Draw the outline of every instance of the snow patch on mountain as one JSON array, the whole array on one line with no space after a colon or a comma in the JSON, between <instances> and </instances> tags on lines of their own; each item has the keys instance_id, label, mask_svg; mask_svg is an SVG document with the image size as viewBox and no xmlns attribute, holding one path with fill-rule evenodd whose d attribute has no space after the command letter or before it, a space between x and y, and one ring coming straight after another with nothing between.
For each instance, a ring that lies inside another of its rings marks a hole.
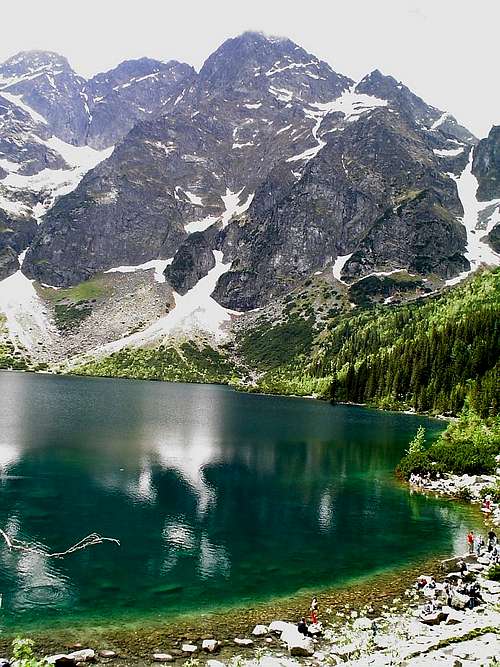
<instances>
[{"instance_id":1,"label":"snow patch on mountain","mask_svg":"<svg viewBox=\"0 0 500 667\"><path fill-rule=\"evenodd\" d=\"M40 142L60 154L71 169L52 169L46 168L33 175L23 175L12 171L0 182L6 189L0 203L0 207L8 210L5 200L16 201L16 191L30 191L36 193L45 193L43 209L38 206L36 214L37 220L52 207L56 199L73 191L78 185L85 174L111 155L114 147L109 148L99 151L87 146L73 146L53 136L48 140ZM23 203L18 203L18 207L25 207ZM10 193L10 197L4 197ZM23 209L23 213L29 212Z\"/></svg>"},{"instance_id":2,"label":"snow patch on mountain","mask_svg":"<svg viewBox=\"0 0 500 667\"><path fill-rule=\"evenodd\" d=\"M244 202L240 203L240 196L244 189L243 187L239 192L233 192L227 188L226 191L226 195L221 197L225 206L225 211L222 216L222 228L226 227L230 220L235 215L239 215L247 210L253 200L254 194L250 194Z\"/></svg>"},{"instance_id":3,"label":"snow patch on mountain","mask_svg":"<svg viewBox=\"0 0 500 667\"><path fill-rule=\"evenodd\" d=\"M433 151L437 156L442 157L449 157L456 156L463 152L463 151L465 147L461 145L461 147L454 149L433 149Z\"/></svg>"},{"instance_id":4,"label":"snow patch on mountain","mask_svg":"<svg viewBox=\"0 0 500 667\"><path fill-rule=\"evenodd\" d=\"M30 214L30 210L29 206L20 201L15 200L5 197L0 191L0 209L10 214L17 216L26 216Z\"/></svg>"},{"instance_id":5,"label":"snow patch on mountain","mask_svg":"<svg viewBox=\"0 0 500 667\"><path fill-rule=\"evenodd\" d=\"M16 95L9 93L2 89L0 92L0 96L4 97L8 101L14 104L20 108L30 116L35 123L39 123L47 125L47 120L40 114L23 102L22 96Z\"/></svg>"},{"instance_id":6,"label":"snow patch on mountain","mask_svg":"<svg viewBox=\"0 0 500 667\"><path fill-rule=\"evenodd\" d=\"M12 340L23 345L26 349L31 350L41 341L47 340L53 328L47 315L45 305L38 295L33 285L34 281L28 279L20 270L0 282L0 312L5 314L7 329ZM23 262L26 250L18 256L21 267Z\"/></svg>"},{"instance_id":7,"label":"snow patch on mountain","mask_svg":"<svg viewBox=\"0 0 500 667\"><path fill-rule=\"evenodd\" d=\"M15 172L19 170L21 166L19 163L13 162L9 160L4 158L0 158L0 168L8 172Z\"/></svg>"},{"instance_id":8,"label":"snow patch on mountain","mask_svg":"<svg viewBox=\"0 0 500 667\"><path fill-rule=\"evenodd\" d=\"M231 263L223 264L223 252L214 250L215 267L190 290L184 295L180 295L174 292L175 305L169 313L155 322L144 330L97 348L89 354L93 356L107 355L127 347L137 347L156 343L177 334L199 332L209 333L219 340L224 336L223 325L230 321L232 316L240 314L223 307L214 300L211 296L220 277L229 270Z\"/></svg>"},{"instance_id":9,"label":"snow patch on mountain","mask_svg":"<svg viewBox=\"0 0 500 667\"><path fill-rule=\"evenodd\" d=\"M344 115L346 122L355 122L361 115L378 107L386 107L389 102L371 95L356 93L353 86L351 89L343 92L341 96L332 102L322 103L312 103L311 106L325 113L340 112Z\"/></svg>"},{"instance_id":10,"label":"snow patch on mountain","mask_svg":"<svg viewBox=\"0 0 500 667\"><path fill-rule=\"evenodd\" d=\"M184 193L192 204L199 206L203 206L203 202L201 197L185 189Z\"/></svg>"},{"instance_id":11,"label":"snow patch on mountain","mask_svg":"<svg viewBox=\"0 0 500 667\"><path fill-rule=\"evenodd\" d=\"M334 278L340 282L344 282L341 278L341 274L343 269L345 265L349 260L352 257L353 253L342 255L343 256L338 256L333 264L332 271Z\"/></svg>"},{"instance_id":12,"label":"snow patch on mountain","mask_svg":"<svg viewBox=\"0 0 500 667\"><path fill-rule=\"evenodd\" d=\"M201 232L205 230L209 227L215 222L219 219L219 216L210 215L200 220L190 222L185 225L185 229L188 233Z\"/></svg>"},{"instance_id":13,"label":"snow patch on mountain","mask_svg":"<svg viewBox=\"0 0 500 667\"><path fill-rule=\"evenodd\" d=\"M463 272L456 277L446 281L446 285L455 285L482 265L495 266L500 265L500 257L482 238L487 235L493 226L491 218L486 229L478 228L479 214L492 202L479 202L476 197L478 182L472 171L473 153L471 149L467 166L458 178L452 173L447 174L456 181L458 192L464 211L462 222L465 227L467 235L467 248L464 256L469 260L471 267L469 271Z\"/></svg>"},{"instance_id":14,"label":"snow patch on mountain","mask_svg":"<svg viewBox=\"0 0 500 667\"><path fill-rule=\"evenodd\" d=\"M269 92L280 101L289 103L292 100L294 96L293 92L287 89L281 88L277 88L273 86L269 86Z\"/></svg>"},{"instance_id":15,"label":"snow patch on mountain","mask_svg":"<svg viewBox=\"0 0 500 667\"><path fill-rule=\"evenodd\" d=\"M447 119L451 117L451 115L449 112L445 112L441 114L441 115L431 126L429 129L432 131L438 129Z\"/></svg>"},{"instance_id":16,"label":"snow patch on mountain","mask_svg":"<svg viewBox=\"0 0 500 667\"><path fill-rule=\"evenodd\" d=\"M271 69L265 72L265 76L269 77L287 70L301 68L306 68L310 66L317 66L319 61L312 61L304 63L290 63L286 65L279 67L280 61L276 62Z\"/></svg>"},{"instance_id":17,"label":"snow patch on mountain","mask_svg":"<svg viewBox=\"0 0 500 667\"><path fill-rule=\"evenodd\" d=\"M137 265L128 265L116 267L104 271L104 273L133 273L139 271L154 269L154 280L159 283L165 283L165 278L164 273L166 266L172 263L173 257L166 260L159 259L153 260Z\"/></svg>"}]
</instances>

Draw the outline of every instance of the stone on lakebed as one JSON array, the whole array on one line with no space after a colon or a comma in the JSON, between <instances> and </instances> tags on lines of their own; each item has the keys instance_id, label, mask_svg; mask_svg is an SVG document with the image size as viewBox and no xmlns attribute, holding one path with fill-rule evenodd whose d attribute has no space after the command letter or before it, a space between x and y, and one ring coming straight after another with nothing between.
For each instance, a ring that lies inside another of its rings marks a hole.
<instances>
[{"instance_id":1,"label":"stone on lakebed","mask_svg":"<svg viewBox=\"0 0 500 667\"><path fill-rule=\"evenodd\" d=\"M204 639L202 643L202 650L208 653L213 653L217 652L220 648L220 642L219 642L215 639Z\"/></svg>"},{"instance_id":2,"label":"stone on lakebed","mask_svg":"<svg viewBox=\"0 0 500 667\"><path fill-rule=\"evenodd\" d=\"M235 644L242 647L249 647L253 645L254 644L253 640L244 638L235 638L234 641Z\"/></svg>"},{"instance_id":3,"label":"stone on lakebed","mask_svg":"<svg viewBox=\"0 0 500 667\"><path fill-rule=\"evenodd\" d=\"M198 650L198 646L192 644L184 643L186 644L182 644L181 648L184 653L193 654L197 652Z\"/></svg>"},{"instance_id":4,"label":"stone on lakebed","mask_svg":"<svg viewBox=\"0 0 500 667\"><path fill-rule=\"evenodd\" d=\"M157 653L153 654L153 660L156 662L172 662L174 659L172 655L165 653Z\"/></svg>"}]
</instances>

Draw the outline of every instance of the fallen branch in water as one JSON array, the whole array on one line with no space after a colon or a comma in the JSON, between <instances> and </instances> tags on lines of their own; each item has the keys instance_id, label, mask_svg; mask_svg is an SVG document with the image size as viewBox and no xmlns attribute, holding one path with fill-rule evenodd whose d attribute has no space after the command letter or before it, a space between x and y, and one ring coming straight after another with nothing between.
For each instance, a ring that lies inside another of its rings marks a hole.
<instances>
[{"instance_id":1,"label":"fallen branch in water","mask_svg":"<svg viewBox=\"0 0 500 667\"><path fill-rule=\"evenodd\" d=\"M104 543L105 542L112 542L120 546L120 541L115 538L103 537L96 533L93 533L87 536L63 552L47 553L38 547L32 546L19 540L10 537L0 528L0 534L4 539L9 549L13 551L13 549L25 552L39 554L49 558L61 558L88 547Z\"/></svg>"}]
</instances>

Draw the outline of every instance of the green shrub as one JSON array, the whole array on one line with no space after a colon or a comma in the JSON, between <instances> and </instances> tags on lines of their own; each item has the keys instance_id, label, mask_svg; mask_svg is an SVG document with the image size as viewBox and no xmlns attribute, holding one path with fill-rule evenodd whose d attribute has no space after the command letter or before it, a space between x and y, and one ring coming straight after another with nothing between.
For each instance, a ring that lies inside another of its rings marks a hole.
<instances>
[{"instance_id":1,"label":"green shrub","mask_svg":"<svg viewBox=\"0 0 500 667\"><path fill-rule=\"evenodd\" d=\"M496 485L483 488L481 492L481 497L484 499L487 495L491 496L492 501L496 503L500 503L500 480L497 480Z\"/></svg>"},{"instance_id":2,"label":"green shrub","mask_svg":"<svg viewBox=\"0 0 500 667\"><path fill-rule=\"evenodd\" d=\"M500 452L500 419L496 417L483 419L466 405L458 421L450 424L438 440L427 449L423 448L425 432L419 429L409 448L397 468L397 474L404 479L408 479L412 473L421 474L430 473L432 477L438 474L451 473L460 475L467 474L482 474L495 472L496 466L495 456Z\"/></svg>"},{"instance_id":3,"label":"green shrub","mask_svg":"<svg viewBox=\"0 0 500 667\"><path fill-rule=\"evenodd\" d=\"M498 581L500 581L500 564L498 564L490 567L487 573L486 572L486 577L491 580Z\"/></svg>"},{"instance_id":4,"label":"green shrub","mask_svg":"<svg viewBox=\"0 0 500 667\"><path fill-rule=\"evenodd\" d=\"M16 663L16 667L42 667L46 664L44 660L38 660L35 656L33 651L34 641L30 639L17 637L12 644L13 659Z\"/></svg>"}]
</instances>

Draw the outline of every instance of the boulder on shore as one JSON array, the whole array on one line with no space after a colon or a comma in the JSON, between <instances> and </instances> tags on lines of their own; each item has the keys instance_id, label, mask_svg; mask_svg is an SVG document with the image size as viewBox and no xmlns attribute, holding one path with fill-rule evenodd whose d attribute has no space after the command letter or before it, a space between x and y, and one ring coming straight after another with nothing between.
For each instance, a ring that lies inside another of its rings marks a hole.
<instances>
[{"instance_id":1,"label":"boulder on shore","mask_svg":"<svg viewBox=\"0 0 500 667\"><path fill-rule=\"evenodd\" d=\"M300 639L293 640L288 642L288 649L291 656L309 657L313 655L315 651L314 643L312 639L304 636L300 635Z\"/></svg>"}]
</instances>

